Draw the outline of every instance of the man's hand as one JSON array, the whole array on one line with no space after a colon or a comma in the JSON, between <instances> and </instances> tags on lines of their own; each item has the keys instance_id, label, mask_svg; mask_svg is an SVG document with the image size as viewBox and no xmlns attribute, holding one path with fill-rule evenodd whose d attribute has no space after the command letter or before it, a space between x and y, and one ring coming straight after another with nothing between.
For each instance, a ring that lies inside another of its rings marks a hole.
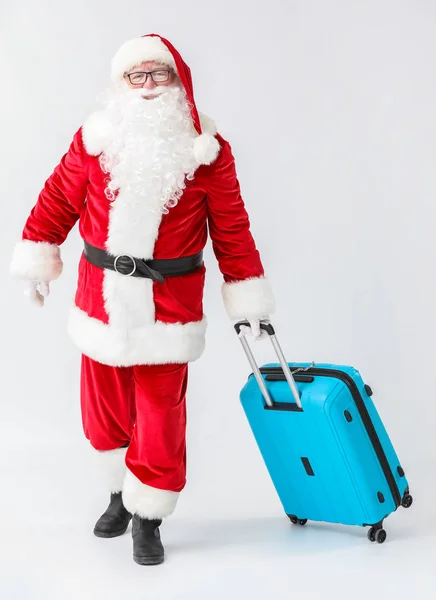
<instances>
[{"instance_id":1,"label":"man's hand","mask_svg":"<svg viewBox=\"0 0 436 600\"><path fill-rule=\"evenodd\" d=\"M49 296L50 292L49 283L44 282L32 281L26 281L24 293L30 300L34 304L42 308L44 305L45 298Z\"/></svg>"},{"instance_id":2,"label":"man's hand","mask_svg":"<svg viewBox=\"0 0 436 600\"><path fill-rule=\"evenodd\" d=\"M262 329L261 329L260 325L262 321L270 322L268 318L264 318L260 319L247 319L251 327L243 326L241 327L241 331L244 335L250 333L254 337L255 341L259 341L268 337L268 333Z\"/></svg>"}]
</instances>

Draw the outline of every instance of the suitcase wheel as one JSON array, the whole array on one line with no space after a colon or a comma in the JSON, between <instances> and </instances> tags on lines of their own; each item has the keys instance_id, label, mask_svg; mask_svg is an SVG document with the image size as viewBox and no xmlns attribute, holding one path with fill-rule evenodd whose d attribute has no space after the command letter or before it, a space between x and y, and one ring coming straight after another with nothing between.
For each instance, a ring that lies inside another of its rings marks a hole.
<instances>
[{"instance_id":1,"label":"suitcase wheel","mask_svg":"<svg viewBox=\"0 0 436 600\"><path fill-rule=\"evenodd\" d=\"M380 544L384 543L387 537L387 533L386 532L383 528L371 527L368 532L367 536L370 542L376 542Z\"/></svg>"},{"instance_id":2,"label":"suitcase wheel","mask_svg":"<svg viewBox=\"0 0 436 600\"><path fill-rule=\"evenodd\" d=\"M413 497L409 494L406 493L403 498L401 503L402 507L406 508L410 508L413 502Z\"/></svg>"},{"instance_id":3,"label":"suitcase wheel","mask_svg":"<svg viewBox=\"0 0 436 600\"><path fill-rule=\"evenodd\" d=\"M287 515L290 520L292 524L298 524L302 526L303 526L307 523L307 519L299 519L297 516L293 515Z\"/></svg>"}]
</instances>

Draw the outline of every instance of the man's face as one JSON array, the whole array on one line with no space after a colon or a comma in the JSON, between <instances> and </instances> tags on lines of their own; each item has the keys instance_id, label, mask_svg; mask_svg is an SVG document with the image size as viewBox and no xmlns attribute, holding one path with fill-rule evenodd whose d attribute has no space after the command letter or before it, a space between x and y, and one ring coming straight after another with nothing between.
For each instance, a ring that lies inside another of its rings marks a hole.
<instances>
[{"instance_id":1,"label":"man's face","mask_svg":"<svg viewBox=\"0 0 436 600\"><path fill-rule=\"evenodd\" d=\"M130 88L137 89L143 88L143 97L146 99L154 99L163 91L157 88L172 86L175 81L177 76L172 68L159 62L152 61L144 62L128 71L124 76L124 80Z\"/></svg>"}]
</instances>

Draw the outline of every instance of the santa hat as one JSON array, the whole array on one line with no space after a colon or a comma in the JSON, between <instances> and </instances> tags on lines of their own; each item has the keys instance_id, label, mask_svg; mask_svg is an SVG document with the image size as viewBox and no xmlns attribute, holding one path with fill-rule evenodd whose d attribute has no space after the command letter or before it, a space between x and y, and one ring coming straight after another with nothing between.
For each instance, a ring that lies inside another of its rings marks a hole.
<instances>
[{"instance_id":1,"label":"santa hat","mask_svg":"<svg viewBox=\"0 0 436 600\"><path fill-rule=\"evenodd\" d=\"M194 153L197 160L200 164L211 164L216 158L220 149L219 141L215 138L216 130L214 123L206 117L201 119L197 110L194 98L193 86L190 68L184 61L180 54L168 40L156 34L148 34L142 37L131 39L123 44L112 59L111 68L111 77L114 82L122 80L125 72L143 62L154 61L170 66L175 70L185 90L188 102L191 108L191 115L194 127L198 135L194 143Z\"/></svg>"}]
</instances>

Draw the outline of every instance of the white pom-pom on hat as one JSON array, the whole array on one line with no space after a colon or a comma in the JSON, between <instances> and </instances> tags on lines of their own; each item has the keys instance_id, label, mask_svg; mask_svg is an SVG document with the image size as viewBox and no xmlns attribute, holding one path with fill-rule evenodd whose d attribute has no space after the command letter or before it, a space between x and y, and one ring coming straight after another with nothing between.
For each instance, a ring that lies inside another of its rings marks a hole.
<instances>
[{"instance_id":1,"label":"white pom-pom on hat","mask_svg":"<svg viewBox=\"0 0 436 600\"><path fill-rule=\"evenodd\" d=\"M211 135L206 133L202 133L195 139L194 144L194 155L196 159L199 164L209 165L217 158L220 148L219 142L216 138Z\"/></svg>"},{"instance_id":2,"label":"white pom-pom on hat","mask_svg":"<svg viewBox=\"0 0 436 600\"><path fill-rule=\"evenodd\" d=\"M204 114L203 113L199 113L200 122L202 133L197 136L194 142L194 154L196 159L199 164L210 165L217 157L220 150L220 145L215 136L217 129L214 121Z\"/></svg>"}]
</instances>

